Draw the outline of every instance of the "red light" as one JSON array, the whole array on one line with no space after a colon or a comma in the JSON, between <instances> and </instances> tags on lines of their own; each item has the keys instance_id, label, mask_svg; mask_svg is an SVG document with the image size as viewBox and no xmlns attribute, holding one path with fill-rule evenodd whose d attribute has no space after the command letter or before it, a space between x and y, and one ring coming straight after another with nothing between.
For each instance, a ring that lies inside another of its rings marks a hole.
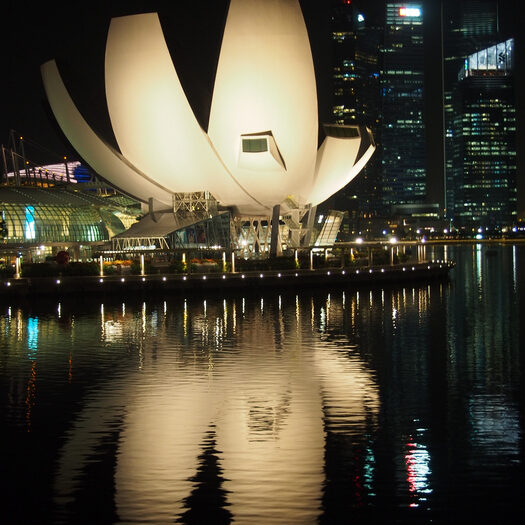
<instances>
[{"instance_id":1,"label":"red light","mask_svg":"<svg viewBox=\"0 0 525 525\"><path fill-rule=\"evenodd\" d=\"M351 0L343 0L343 3L347 5L351 5Z\"/></svg>"}]
</instances>

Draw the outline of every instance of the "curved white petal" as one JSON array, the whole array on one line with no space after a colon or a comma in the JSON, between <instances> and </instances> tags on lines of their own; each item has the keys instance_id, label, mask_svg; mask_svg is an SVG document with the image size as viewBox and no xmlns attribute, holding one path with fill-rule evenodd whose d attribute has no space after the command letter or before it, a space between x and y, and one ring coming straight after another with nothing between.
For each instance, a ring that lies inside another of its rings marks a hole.
<instances>
[{"instance_id":1,"label":"curved white petal","mask_svg":"<svg viewBox=\"0 0 525 525\"><path fill-rule=\"evenodd\" d=\"M269 207L278 204L292 194L299 203L305 203L313 178L318 132L316 83L308 36L299 3L295 0L232 0L229 9L216 76L208 133L218 153L235 179L257 199ZM242 147L243 135L270 136L267 152L245 152ZM252 161L245 156L253 156Z\"/></svg>"},{"instance_id":2,"label":"curved white petal","mask_svg":"<svg viewBox=\"0 0 525 525\"><path fill-rule=\"evenodd\" d=\"M173 203L171 193L165 188L145 175L125 161L118 153L99 138L93 131L79 112L66 89L54 60L41 65L41 71L44 87L52 110L58 123L72 145L89 165L102 177L110 183L139 200L146 201L151 197L169 206Z\"/></svg>"},{"instance_id":3,"label":"curved white petal","mask_svg":"<svg viewBox=\"0 0 525 525\"><path fill-rule=\"evenodd\" d=\"M375 146L372 141L362 156L356 161L361 144L362 137L346 138L327 136L320 147L318 152L315 176L315 182L308 200L313 205L318 205L348 184L358 174L368 161L375 150Z\"/></svg>"},{"instance_id":4,"label":"curved white petal","mask_svg":"<svg viewBox=\"0 0 525 525\"><path fill-rule=\"evenodd\" d=\"M174 192L184 192L208 190L223 204L234 204L245 201L258 206L231 177L216 154L206 134L200 127L188 102L172 62L157 14L149 13L115 18L111 20L106 47L105 68L106 93L109 113L116 139L124 156L158 182Z\"/></svg>"}]
</instances>

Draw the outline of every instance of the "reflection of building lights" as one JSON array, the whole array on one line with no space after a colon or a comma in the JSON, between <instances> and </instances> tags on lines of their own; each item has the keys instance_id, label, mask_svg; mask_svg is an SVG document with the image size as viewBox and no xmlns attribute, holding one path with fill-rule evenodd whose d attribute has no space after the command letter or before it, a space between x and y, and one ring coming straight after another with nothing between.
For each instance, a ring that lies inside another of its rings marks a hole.
<instances>
[{"instance_id":1,"label":"reflection of building lights","mask_svg":"<svg viewBox=\"0 0 525 525\"><path fill-rule=\"evenodd\" d=\"M409 490L412 496L417 497L418 500L426 500L421 495L431 493L433 489L429 488L428 478L431 472L430 467L430 456L425 446L419 443L415 443L410 437L410 441L406 444L407 452L405 455L405 462L407 470L407 481L409 486ZM410 507L418 507L418 502L412 502Z\"/></svg>"},{"instance_id":2,"label":"reflection of building lights","mask_svg":"<svg viewBox=\"0 0 525 525\"><path fill-rule=\"evenodd\" d=\"M38 318L30 317L27 321L27 339L28 353L28 357L32 360L36 358L36 353L38 349L39 322Z\"/></svg>"}]
</instances>

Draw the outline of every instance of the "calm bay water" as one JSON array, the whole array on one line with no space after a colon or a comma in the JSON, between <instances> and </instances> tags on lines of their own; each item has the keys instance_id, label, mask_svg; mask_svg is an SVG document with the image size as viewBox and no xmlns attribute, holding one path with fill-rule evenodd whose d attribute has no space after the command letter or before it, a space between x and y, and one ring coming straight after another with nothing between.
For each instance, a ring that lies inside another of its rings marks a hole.
<instances>
[{"instance_id":1,"label":"calm bay water","mask_svg":"<svg viewBox=\"0 0 525 525\"><path fill-rule=\"evenodd\" d=\"M524 509L525 313L525 246L435 248L435 257L456 260L452 281L374 289L315 291L220 296L176 297L149 300L47 301L1 305L0 333L1 500L2 523L369 523L373 518L385 523L463 523L467 521L516 524Z\"/></svg>"}]
</instances>

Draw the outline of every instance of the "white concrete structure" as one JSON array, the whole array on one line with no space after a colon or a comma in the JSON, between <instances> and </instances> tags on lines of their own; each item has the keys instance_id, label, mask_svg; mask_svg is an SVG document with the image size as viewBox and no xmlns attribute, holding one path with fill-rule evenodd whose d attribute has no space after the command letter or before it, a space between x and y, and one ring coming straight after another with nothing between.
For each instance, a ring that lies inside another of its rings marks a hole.
<instances>
[{"instance_id":1,"label":"white concrete structure","mask_svg":"<svg viewBox=\"0 0 525 525\"><path fill-rule=\"evenodd\" d=\"M174 193L209 191L221 205L231 208L236 215L269 216L278 204L282 212L318 205L353 179L371 156L375 148L370 132L364 128L329 126L326 138L318 151L317 97L314 70L308 36L298 0L231 0L217 69L208 130L200 127L187 100L169 54L157 14L153 13L121 17L111 20L106 48L105 71L106 94L110 119L121 153L114 151L95 134L77 110L64 85L54 60L41 66L44 85L51 107L60 126L75 148L100 176L138 200L155 203L156 209L171 208Z\"/></svg>"}]
</instances>

